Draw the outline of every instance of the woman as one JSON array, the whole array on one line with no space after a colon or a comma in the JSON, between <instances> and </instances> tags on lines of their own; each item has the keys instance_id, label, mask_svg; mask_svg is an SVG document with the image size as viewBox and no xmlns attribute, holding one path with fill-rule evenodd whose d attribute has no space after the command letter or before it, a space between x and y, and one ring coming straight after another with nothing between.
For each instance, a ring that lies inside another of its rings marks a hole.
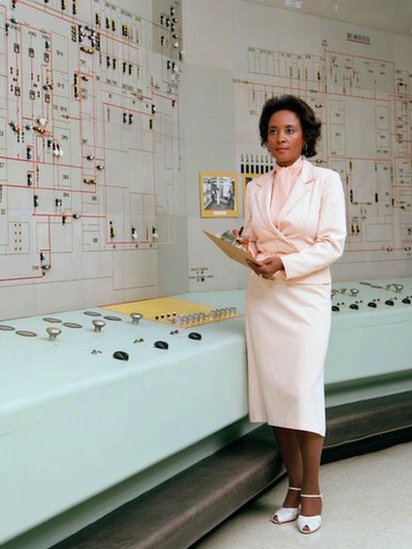
<instances>
[{"instance_id":1,"label":"woman","mask_svg":"<svg viewBox=\"0 0 412 549\"><path fill-rule=\"evenodd\" d=\"M253 270L249 280L246 299L246 329L248 353L250 421L266 422L273 427L289 479L289 488L282 506L272 517L272 522L280 524L298 519L298 530L308 535L321 527L322 496L319 487L319 470L325 432L325 417L323 372L330 328L331 305L330 301L331 285L329 265L342 255L346 233L344 198L339 174L331 170L315 166L305 158L316 155L315 145L320 136L320 124L309 105L297 97L289 95L270 99L264 104L259 123L261 141L276 160L276 169L248 183L245 204L245 225L242 237L236 234L238 240L262 265L249 264Z\"/></svg>"}]
</instances>

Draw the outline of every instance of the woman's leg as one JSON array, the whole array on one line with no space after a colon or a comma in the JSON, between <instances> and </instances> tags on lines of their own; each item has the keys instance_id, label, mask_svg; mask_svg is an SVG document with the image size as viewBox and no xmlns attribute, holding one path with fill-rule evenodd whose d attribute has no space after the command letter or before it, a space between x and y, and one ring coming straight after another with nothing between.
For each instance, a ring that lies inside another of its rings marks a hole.
<instances>
[{"instance_id":1,"label":"woman's leg","mask_svg":"<svg viewBox=\"0 0 412 549\"><path fill-rule=\"evenodd\" d=\"M282 458L286 468L289 480L289 486L296 487L301 487L303 476L303 467L300 446L297 436L297 431L290 429L277 427L273 427L273 429ZM283 503L283 507L298 507L300 502L300 492L289 490Z\"/></svg>"},{"instance_id":2,"label":"woman's leg","mask_svg":"<svg viewBox=\"0 0 412 549\"><path fill-rule=\"evenodd\" d=\"M302 468L303 474L301 487L302 489L302 494L320 494L319 479L319 473L321 457L324 441L323 437L313 432L295 431L302 461ZM322 506L322 502L321 498L301 498L301 514L305 516L312 516L321 514Z\"/></svg>"}]
</instances>

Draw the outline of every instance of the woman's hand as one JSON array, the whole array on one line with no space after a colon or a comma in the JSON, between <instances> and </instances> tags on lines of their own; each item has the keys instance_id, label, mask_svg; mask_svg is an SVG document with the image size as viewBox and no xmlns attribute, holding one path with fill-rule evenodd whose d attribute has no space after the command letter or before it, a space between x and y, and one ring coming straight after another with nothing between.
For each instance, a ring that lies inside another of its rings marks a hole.
<instances>
[{"instance_id":1,"label":"woman's hand","mask_svg":"<svg viewBox=\"0 0 412 549\"><path fill-rule=\"evenodd\" d=\"M283 263L280 258L276 256L272 256L262 261L261 265L257 265L251 262L248 262L253 271L258 275L264 277L262 278L270 279L279 271L284 269Z\"/></svg>"},{"instance_id":2,"label":"woman's hand","mask_svg":"<svg viewBox=\"0 0 412 549\"><path fill-rule=\"evenodd\" d=\"M244 249L248 251L249 241L249 239L240 235L238 230L237 229L233 229L232 232L236 238L236 241L243 246Z\"/></svg>"}]
</instances>

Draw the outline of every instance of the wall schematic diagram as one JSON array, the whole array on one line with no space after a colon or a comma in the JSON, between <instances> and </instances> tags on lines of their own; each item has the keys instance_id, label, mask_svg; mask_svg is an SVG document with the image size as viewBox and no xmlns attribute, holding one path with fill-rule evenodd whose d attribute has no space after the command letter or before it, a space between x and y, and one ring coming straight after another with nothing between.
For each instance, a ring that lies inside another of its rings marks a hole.
<instances>
[{"instance_id":1,"label":"wall schematic diagram","mask_svg":"<svg viewBox=\"0 0 412 549\"><path fill-rule=\"evenodd\" d=\"M269 37L276 35L278 43L287 43L289 39L281 40L275 29L264 31L269 10L262 9L258 24L263 38L259 38L250 33L249 42L243 44L242 53L238 53L235 87L236 113L243 112L243 127L236 128L238 139L237 156L241 172L262 173L271 169L272 164L259 146L258 139L251 144L250 136L255 136L261 109L265 101L272 96L288 93L299 95L309 103L322 123L322 138L314 161L319 165L331 168L340 173L346 196L348 236L342 263L403 261L412 259L412 171L411 152L412 110L412 66L402 66L396 58L396 47L390 44L386 59L376 45L380 41L389 43L388 36L375 30L372 38L368 29L362 29L361 39L356 42L350 37L355 36L345 24L329 21L324 36L307 27L296 42L294 50L275 48ZM247 8L238 15L238 40L240 44L240 31L248 16ZM313 39L313 35L318 36L318 46L314 45ZM301 24L296 17L297 28Z\"/></svg>"},{"instance_id":2,"label":"wall schematic diagram","mask_svg":"<svg viewBox=\"0 0 412 549\"><path fill-rule=\"evenodd\" d=\"M156 295L158 289L157 270L159 246L175 243L174 223L179 147L178 120L179 78L182 50L181 10L179 1L160 0L135 2L124 0L121 6L102 0L12 0L0 3L0 25L5 31L0 48L0 295L6 306L25 287L38 288L38 299L47 294L55 309ZM63 296L67 283L77 296L72 303ZM40 302L26 308L27 314L43 310ZM85 297L90 288L92 298Z\"/></svg>"}]
</instances>

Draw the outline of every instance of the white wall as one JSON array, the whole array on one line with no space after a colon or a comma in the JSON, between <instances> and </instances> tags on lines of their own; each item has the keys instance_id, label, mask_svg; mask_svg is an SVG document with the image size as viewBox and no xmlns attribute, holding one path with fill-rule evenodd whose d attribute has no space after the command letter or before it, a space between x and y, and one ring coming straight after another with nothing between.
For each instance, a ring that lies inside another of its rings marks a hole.
<instances>
[{"instance_id":1,"label":"white wall","mask_svg":"<svg viewBox=\"0 0 412 549\"><path fill-rule=\"evenodd\" d=\"M396 80L403 77L412 93L412 82L408 81L412 63L412 41L410 37L267 6L245 0L186 0L183 5L185 44L185 64L182 82L182 162L188 199L189 275L195 275L201 266L210 278L189 280L191 291L244 287L247 276L245 270L226 259L202 234L203 228L215 233L243 224L243 192L239 192L239 218L200 218L199 213L199 171L237 172L241 184L241 157L247 154L259 157L267 152L260 147L257 129L258 114L265 95L294 92L313 104L323 104L317 112L323 123L323 136L317 160L341 173L347 200L349 236L345 255L333 268L335 279L350 279L409 276L412 265L408 229L412 224L412 202L412 176L410 138L411 107L407 108L402 130L409 136L409 146L398 144L394 130L397 115L405 98L396 93ZM249 48L253 48L264 57L265 68L250 60ZM334 116L336 105L341 106L343 125L336 127ZM341 150L334 154L336 134L342 132ZM319 69L322 77L320 82L304 76ZM392 175L382 182L375 167ZM267 65L269 55L278 68L271 73ZM385 125L377 120L381 110L388 116ZM343 72L346 80L343 85L334 82L335 75L340 78ZM379 139L387 140L387 150L379 150ZM348 195L352 188L357 204L351 203ZM351 226L359 223L359 232L351 235ZM352 63L353 70L345 69L345 59ZM251 104L252 92L256 97L255 105ZM384 241L376 240L381 233ZM380 196L375 203L375 192ZM409 169L402 164L405 159Z\"/></svg>"}]
</instances>

